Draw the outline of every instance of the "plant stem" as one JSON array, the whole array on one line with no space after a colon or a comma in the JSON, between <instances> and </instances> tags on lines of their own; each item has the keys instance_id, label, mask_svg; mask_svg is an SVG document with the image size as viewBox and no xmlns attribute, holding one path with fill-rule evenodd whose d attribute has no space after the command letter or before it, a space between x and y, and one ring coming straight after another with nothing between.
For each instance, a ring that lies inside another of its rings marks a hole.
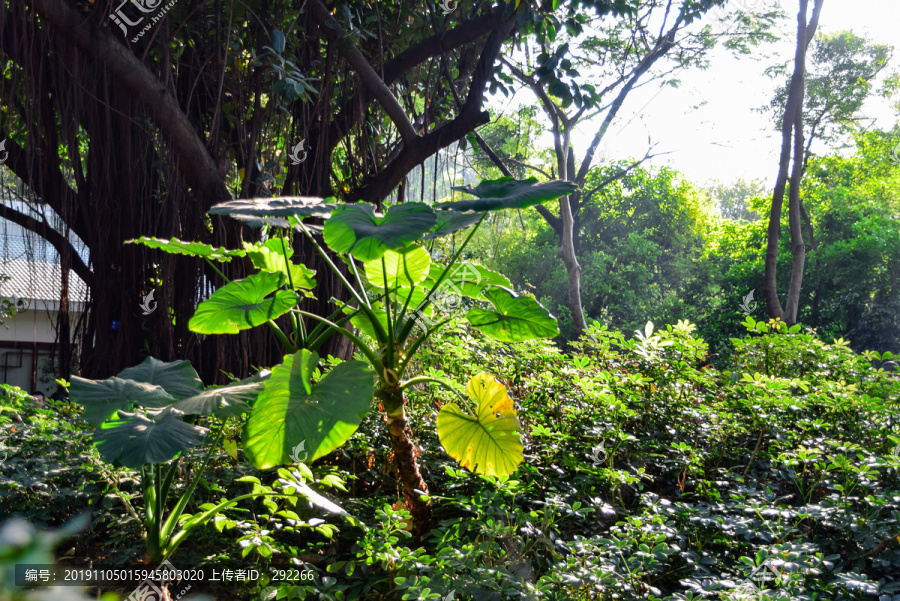
<instances>
[{"instance_id":1,"label":"plant stem","mask_svg":"<svg viewBox=\"0 0 900 601\"><path fill-rule=\"evenodd\" d=\"M764 435L767 429L764 427L760 432L756 445L749 461L741 477L746 477L746 476L753 461L754 461L761 444Z\"/></svg>"}]
</instances>

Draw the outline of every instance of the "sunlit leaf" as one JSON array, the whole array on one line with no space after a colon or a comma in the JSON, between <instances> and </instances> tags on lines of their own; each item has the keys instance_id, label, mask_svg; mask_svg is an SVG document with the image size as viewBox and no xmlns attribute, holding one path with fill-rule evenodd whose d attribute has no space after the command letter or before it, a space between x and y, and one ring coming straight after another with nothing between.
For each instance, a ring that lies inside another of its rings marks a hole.
<instances>
[{"instance_id":1,"label":"sunlit leaf","mask_svg":"<svg viewBox=\"0 0 900 601\"><path fill-rule=\"evenodd\" d=\"M477 197L476 199L448 202L435 205L437 209L452 209L460 211L490 211L508 209L520 209L568 195L578 190L578 186L572 182L557 180L538 183L535 177L524 180L516 180L510 177L504 177L496 180L485 180L475 187L454 187L454 189Z\"/></svg>"},{"instance_id":2,"label":"sunlit leaf","mask_svg":"<svg viewBox=\"0 0 900 601\"><path fill-rule=\"evenodd\" d=\"M436 217L432 207L423 203L408 203L389 208L383 216L376 214L374 205L366 203L342 205L335 210L332 216L325 224L324 233L325 243L336 252L348 252L365 263L379 258L387 251L402 248L418 240L436 224Z\"/></svg>"},{"instance_id":3,"label":"sunlit leaf","mask_svg":"<svg viewBox=\"0 0 900 601\"><path fill-rule=\"evenodd\" d=\"M251 328L287 313L298 301L295 293L279 289L284 281L284 275L267 272L260 272L238 281L234 281L215 291L207 300L202 302L188 324L191 331L203 334L235 334L242 330Z\"/></svg>"},{"instance_id":4,"label":"sunlit leaf","mask_svg":"<svg viewBox=\"0 0 900 601\"><path fill-rule=\"evenodd\" d=\"M143 236L139 238L126 241L126 243L139 244L152 248L158 249L168 253L199 257L228 263L234 257L241 257L245 255L245 250L229 250L221 248L216 248L210 245L199 242L187 242L172 238L168 240Z\"/></svg>"},{"instance_id":5,"label":"sunlit leaf","mask_svg":"<svg viewBox=\"0 0 900 601\"><path fill-rule=\"evenodd\" d=\"M301 460L308 463L331 452L343 444L353 434L372 405L374 385L374 375L364 362L348 361L338 365L318 384L311 384L312 371L319 360L316 354L303 349L292 356L286 356L283 364L274 368L255 404L244 430L243 439L244 452L255 467L262 469L293 462L291 455L297 447L301 448L304 456Z\"/></svg>"},{"instance_id":6,"label":"sunlit leaf","mask_svg":"<svg viewBox=\"0 0 900 601\"><path fill-rule=\"evenodd\" d=\"M412 246L396 251L386 251L382 257L364 264L365 274L370 284L380 289L384 289L386 283L388 289L393 289L399 287L408 287L423 282L428 275L431 258L427 251L420 246Z\"/></svg>"},{"instance_id":7,"label":"sunlit leaf","mask_svg":"<svg viewBox=\"0 0 900 601\"><path fill-rule=\"evenodd\" d=\"M523 459L523 446L520 439L520 426L513 403L504 387L489 374L481 373L471 379L466 389L468 394L477 404L476 415L470 415L455 404L444 405L437 416L437 430L440 441L445 450L464 467L478 474L502 477L514 472Z\"/></svg>"},{"instance_id":8,"label":"sunlit leaf","mask_svg":"<svg viewBox=\"0 0 900 601\"><path fill-rule=\"evenodd\" d=\"M555 318L534 299L526 296L518 296L511 291L501 287L493 287L483 294L484 298L494 306L494 310L474 307L466 315L467 320L477 329L494 338L506 342L515 342L541 338L553 338L559 334L558 326Z\"/></svg>"},{"instance_id":9,"label":"sunlit leaf","mask_svg":"<svg viewBox=\"0 0 900 601\"><path fill-rule=\"evenodd\" d=\"M294 264L289 261L293 254L293 250L289 242L281 238L273 238L262 244L244 243L244 248L253 265L262 271L274 273L281 273L288 277L288 266L290 270L291 281L295 289L311 289L315 287L314 271L301 264ZM284 259L286 251L288 261Z\"/></svg>"}]
</instances>

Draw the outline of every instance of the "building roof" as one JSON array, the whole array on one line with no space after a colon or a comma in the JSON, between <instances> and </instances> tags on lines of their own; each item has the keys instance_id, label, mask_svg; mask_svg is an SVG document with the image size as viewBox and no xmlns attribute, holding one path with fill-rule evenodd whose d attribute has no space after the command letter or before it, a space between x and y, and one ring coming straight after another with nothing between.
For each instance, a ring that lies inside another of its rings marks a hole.
<instances>
[{"instance_id":1,"label":"building roof","mask_svg":"<svg viewBox=\"0 0 900 601\"><path fill-rule=\"evenodd\" d=\"M0 295L7 297L14 296L32 301L59 302L61 282L61 268L59 262L53 262L36 260L0 258L0 275L8 276L10 280L0 281ZM81 302L87 299L87 285L78 277L74 271L69 270L69 302Z\"/></svg>"}]
</instances>

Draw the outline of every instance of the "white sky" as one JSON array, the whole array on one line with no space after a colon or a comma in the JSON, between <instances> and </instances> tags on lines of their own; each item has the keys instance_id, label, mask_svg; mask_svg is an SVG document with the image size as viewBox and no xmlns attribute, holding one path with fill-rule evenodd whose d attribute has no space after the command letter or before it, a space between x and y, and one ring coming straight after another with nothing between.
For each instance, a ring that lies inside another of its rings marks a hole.
<instances>
[{"instance_id":1,"label":"white sky","mask_svg":"<svg viewBox=\"0 0 900 601\"><path fill-rule=\"evenodd\" d=\"M653 85L632 92L606 136L606 149L612 159L643 156L646 151L648 134L656 145L655 152L673 152L650 160L651 165L670 165L698 184L717 178L727 183L739 177L761 179L773 185L777 170L777 159L781 143L780 134L762 113L755 110L769 103L777 86L781 83L764 75L764 70L771 65L793 61L798 0L769 0L779 3L788 17L783 26L782 42L763 47L759 54L737 58L723 50L717 50L707 70L688 70L681 73L681 87L662 89ZM896 28L900 22L900 0L825 0L817 32L830 32L848 29L873 41L898 46L887 70L900 70L900 37ZM863 113L875 119L878 127L890 130L899 116L881 99L866 105ZM582 156L597 126L586 123L580 127L582 135L573 139L577 158ZM730 5L760 6L760 0L731 0ZM544 144L553 145L549 133Z\"/></svg>"}]
</instances>

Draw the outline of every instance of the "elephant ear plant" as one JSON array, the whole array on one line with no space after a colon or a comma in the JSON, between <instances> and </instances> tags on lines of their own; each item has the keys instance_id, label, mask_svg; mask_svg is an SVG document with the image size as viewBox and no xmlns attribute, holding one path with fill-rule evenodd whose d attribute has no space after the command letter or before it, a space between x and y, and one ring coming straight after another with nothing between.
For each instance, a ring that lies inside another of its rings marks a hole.
<instances>
[{"instance_id":1,"label":"elephant ear plant","mask_svg":"<svg viewBox=\"0 0 900 601\"><path fill-rule=\"evenodd\" d=\"M556 320L533 298L514 294L506 278L479 265L459 262L461 255L489 211L521 209L570 194L578 188L571 182L498 179L470 188L456 188L476 198L439 204L409 203L393 206L379 214L371 204L333 204L317 198L291 197L231 201L214 206L209 213L230 216L254 226L271 226L266 243L247 244L239 251L217 249L201 244L145 238L135 241L161 250L204 257L209 263L245 253L259 272L226 284L200 304L188 327L200 334L234 333L266 323L290 353L266 381L243 428L243 452L260 470L292 462L292 448L303 443L311 461L328 454L347 441L373 406L373 392L383 408L404 498L419 534L427 530L430 519L429 491L419 471L412 433L407 420L405 389L415 384L432 380L453 389L449 383L425 376L409 377L408 371L418 349L447 323L457 297L473 298L475 306L465 315L471 325L491 337L510 342L558 336ZM479 474L502 476L512 473L522 461L523 451L515 409L503 386L486 373L471 379L466 390L472 402L444 405L437 419L437 433L445 450L467 468ZM294 234L306 236L350 296L327 318L297 308L298 295L314 285L313 272L290 261ZM348 337L367 361L348 361L337 366L315 387L308 377L319 361L315 351L335 332ZM436 264L425 245L432 239L475 226L446 264ZM288 336L273 320L287 315L293 331ZM331 257L336 256L348 266L342 271ZM308 220L324 219L324 228ZM317 324L308 332L304 320Z\"/></svg>"},{"instance_id":2,"label":"elephant ear plant","mask_svg":"<svg viewBox=\"0 0 900 601\"><path fill-rule=\"evenodd\" d=\"M73 376L69 388L69 399L84 406L83 419L96 428L93 441L102 458L115 466L140 470L144 512L142 518L127 501L128 512L142 520L147 556L151 562L158 564L166 560L193 532L218 514L245 499L261 496L284 498L292 502L298 493L309 497L316 495L295 474L286 485L286 493L274 493L270 488L260 493L256 486L253 493L202 506L199 513L192 515L186 513L191 498L224 434L226 422L250 411L251 403L258 397L269 374L265 372L234 385L205 389L197 373L187 361L163 362L149 356L145 361L105 380L93 380ZM166 504L185 452L209 441L209 448L194 475L170 511ZM193 423L200 415L212 423L212 430Z\"/></svg>"}]
</instances>

